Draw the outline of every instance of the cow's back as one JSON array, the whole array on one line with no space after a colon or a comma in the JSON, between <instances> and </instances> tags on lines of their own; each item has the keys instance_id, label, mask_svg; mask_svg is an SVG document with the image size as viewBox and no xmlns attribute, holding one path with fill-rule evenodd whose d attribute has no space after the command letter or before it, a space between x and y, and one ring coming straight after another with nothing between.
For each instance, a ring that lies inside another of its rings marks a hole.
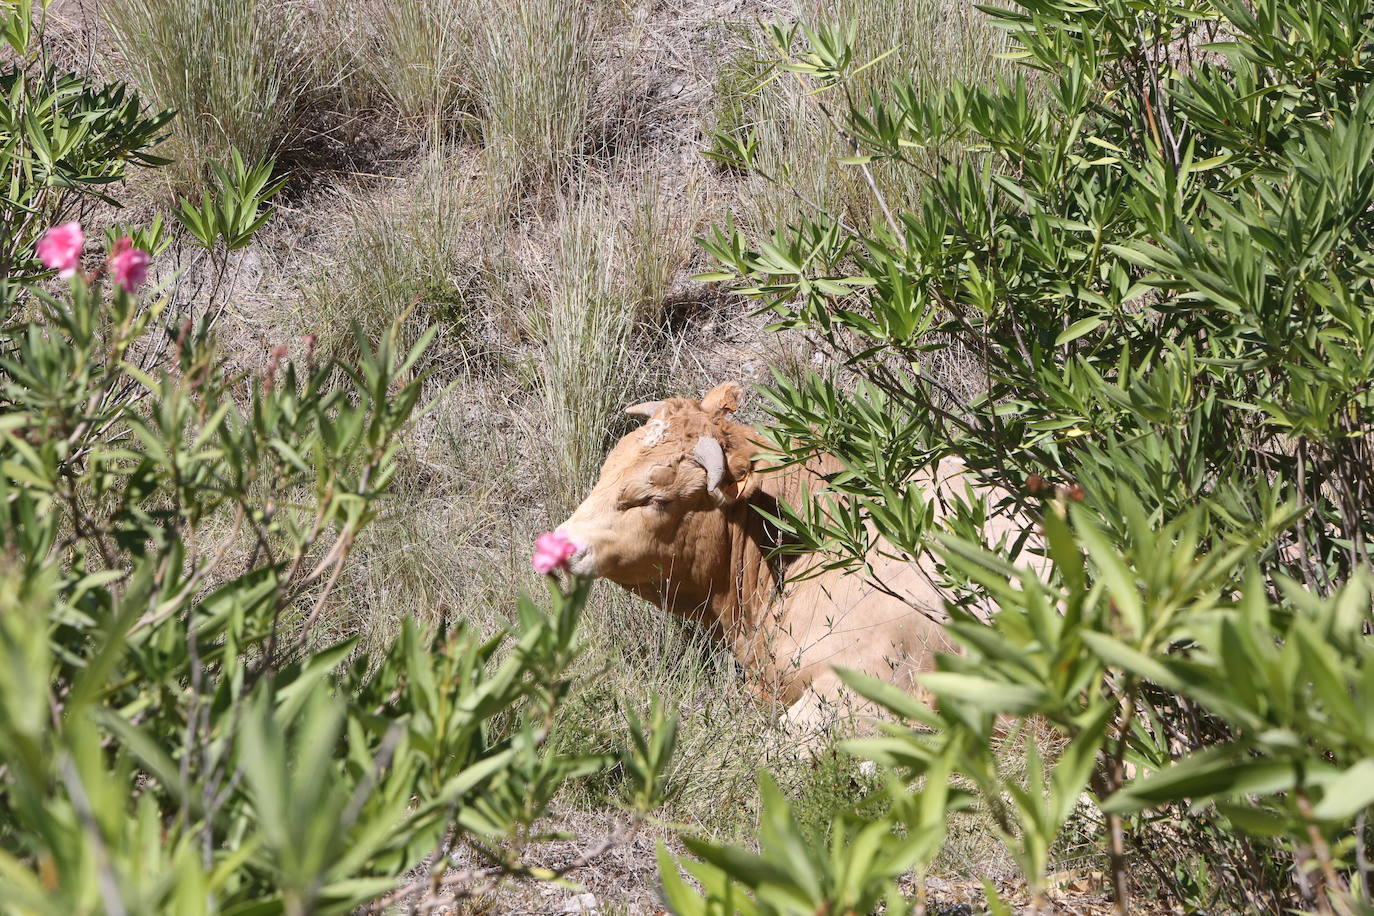
<instances>
[{"instance_id":1,"label":"cow's back","mask_svg":"<svg viewBox=\"0 0 1374 916\"><path fill-rule=\"evenodd\" d=\"M854 668L909 690L915 687L914 675L934 669L936 653L957 651L942 624L948 619L933 556L928 551L919 562L893 558L897 551L879 538L867 559L869 569L820 571L824 560L804 558L795 561L781 595L760 631L763 667L771 672L777 697L793 708L789 717L808 723L831 714L844 693L833 667ZM943 518L964 495L968 476L961 461L946 459L920 484L934 500L936 519ZM1024 517L991 521L984 535L994 542L1001 534L1030 524ZM982 488L980 494L992 500L1002 494Z\"/></svg>"}]
</instances>

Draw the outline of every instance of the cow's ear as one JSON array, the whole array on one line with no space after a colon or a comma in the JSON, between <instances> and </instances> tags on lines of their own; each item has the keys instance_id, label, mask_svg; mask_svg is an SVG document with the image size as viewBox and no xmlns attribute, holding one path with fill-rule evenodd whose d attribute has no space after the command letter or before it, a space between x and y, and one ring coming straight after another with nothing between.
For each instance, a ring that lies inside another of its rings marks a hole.
<instances>
[{"instance_id":1,"label":"cow's ear","mask_svg":"<svg viewBox=\"0 0 1374 916\"><path fill-rule=\"evenodd\" d=\"M624 412L629 415L638 416L651 417L664 402L660 400L658 401L651 401L630 405L624 408Z\"/></svg>"},{"instance_id":2,"label":"cow's ear","mask_svg":"<svg viewBox=\"0 0 1374 916\"><path fill-rule=\"evenodd\" d=\"M718 385L705 394L701 402L702 410L709 412L720 412L731 413L737 410L742 396L742 389L738 383L731 381Z\"/></svg>"},{"instance_id":3,"label":"cow's ear","mask_svg":"<svg viewBox=\"0 0 1374 916\"><path fill-rule=\"evenodd\" d=\"M762 475L756 471L753 461L744 464L742 469L735 469L735 479L733 485L733 499L738 500L752 500L761 487L762 483Z\"/></svg>"}]
</instances>

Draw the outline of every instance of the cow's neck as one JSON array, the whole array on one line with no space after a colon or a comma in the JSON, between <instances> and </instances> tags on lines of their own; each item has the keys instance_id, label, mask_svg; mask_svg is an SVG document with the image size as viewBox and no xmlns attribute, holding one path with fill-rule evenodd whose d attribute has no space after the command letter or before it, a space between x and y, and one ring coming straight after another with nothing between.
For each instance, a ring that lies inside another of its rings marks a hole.
<instances>
[{"instance_id":1,"label":"cow's neck","mask_svg":"<svg viewBox=\"0 0 1374 916\"><path fill-rule=\"evenodd\" d=\"M692 569L665 570L665 575L651 582L625 586L637 595L676 614L703 623L728 646L763 691L775 693L792 664L772 658L769 649L779 628L788 626L781 600L788 570L798 559L771 555L778 544L776 531L757 510L777 515L779 503L798 504L805 489L812 494L826 485L823 476L839 468L835 460L824 455L802 467L761 475L761 485L750 499L702 512L679 527L693 542L680 545L675 555L698 565Z\"/></svg>"},{"instance_id":2,"label":"cow's neck","mask_svg":"<svg viewBox=\"0 0 1374 916\"><path fill-rule=\"evenodd\" d=\"M827 456L805 466L763 476L761 488L749 502L730 507L726 514L731 562L725 567L733 573L733 581L716 583L707 599L708 610L735 656L765 690L778 689L782 673L792 670L789 660L774 659L770 650L776 628L788 626L782 600L787 571L798 558L775 555L779 533L757 510L778 515L778 503L798 504L804 492L813 493L826 485L821 475L836 470L837 462Z\"/></svg>"},{"instance_id":3,"label":"cow's neck","mask_svg":"<svg viewBox=\"0 0 1374 916\"><path fill-rule=\"evenodd\" d=\"M781 560L768 560L772 541L764 519L753 509L757 500L706 511L680 526L694 539L691 545L682 545L675 555L697 564L697 568L665 570L666 575L654 582L629 588L645 599L658 604L680 616L699 621L730 646L748 668L746 649L751 634L759 628L777 590Z\"/></svg>"}]
</instances>

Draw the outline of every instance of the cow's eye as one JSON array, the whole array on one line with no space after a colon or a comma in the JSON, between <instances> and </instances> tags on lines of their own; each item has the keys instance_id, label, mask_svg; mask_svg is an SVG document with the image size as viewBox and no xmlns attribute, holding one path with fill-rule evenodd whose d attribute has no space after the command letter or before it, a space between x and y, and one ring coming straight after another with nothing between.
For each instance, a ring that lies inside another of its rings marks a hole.
<instances>
[{"instance_id":1,"label":"cow's eye","mask_svg":"<svg viewBox=\"0 0 1374 916\"><path fill-rule=\"evenodd\" d=\"M621 511L637 508L647 507L660 508L664 507L671 502L671 497L656 494L621 500L617 505L617 509Z\"/></svg>"}]
</instances>

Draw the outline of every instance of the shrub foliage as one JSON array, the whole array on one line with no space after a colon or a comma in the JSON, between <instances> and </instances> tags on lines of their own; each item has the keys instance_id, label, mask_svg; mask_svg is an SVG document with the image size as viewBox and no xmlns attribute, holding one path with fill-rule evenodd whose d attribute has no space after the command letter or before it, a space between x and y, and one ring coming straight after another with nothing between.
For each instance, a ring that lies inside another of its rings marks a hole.
<instances>
[{"instance_id":1,"label":"shrub foliage","mask_svg":"<svg viewBox=\"0 0 1374 916\"><path fill-rule=\"evenodd\" d=\"M802 549L828 551L836 566L859 567L874 547L911 557L935 549L951 589L951 630L967 651L921 679L939 709L854 676L850 686L910 723L852 749L892 768L893 814L852 828L849 850L802 850L776 798L759 856L702 843L696 849L704 899L664 873L682 913L723 904L741 912L863 912L891 889L895 872L932 861L949 811L975 800L993 817L1036 896L1043 900L1053 855L1085 790L1094 796L1121 907L1134 880L1186 906L1278 910L1294 905L1347 912L1369 904L1365 819L1374 796L1374 722L1366 714L1374 662L1370 608L1371 383L1374 379L1374 92L1374 20L1360 3L1198 0L1175 3L1021 1L988 14L1013 38L1017 73L995 85L921 94L911 83L861 97L849 89L864 64L848 29L774 30L779 76L804 80L853 151L850 166L919 169L922 193L905 207L876 196L874 225L855 226L822 211L757 238L725 225L703 240L729 281L788 326L810 329L843 359L846 374L777 379L770 392L777 451L792 461L823 450L845 461L830 498L788 508L780 521ZM1007 496L990 504L970 494L947 526L936 525L914 477L935 460L951 454ZM1052 765L1030 749L1024 783L1000 777L990 749L1014 722L1044 722L1068 743ZM983 544L981 518L1010 510L1041 519L1022 539ZM718 136L715 149L748 170L755 151L748 138ZM952 355L976 369L970 379L935 372ZM1026 564L1038 552L1054 567L1043 581ZM873 852L903 836L899 861Z\"/></svg>"},{"instance_id":2,"label":"shrub foliage","mask_svg":"<svg viewBox=\"0 0 1374 916\"><path fill-rule=\"evenodd\" d=\"M83 206L104 196L100 189L124 178L129 164L150 166L167 163L150 151L163 137L172 111L149 116L143 111L139 96L121 84L91 85L74 74L60 72L40 59L32 0L18 0L0 21L0 37L20 64L0 68L0 185L4 188L0 224L0 302L8 300L15 285L23 284L42 271L33 255L35 242L48 226L79 216Z\"/></svg>"}]
</instances>

